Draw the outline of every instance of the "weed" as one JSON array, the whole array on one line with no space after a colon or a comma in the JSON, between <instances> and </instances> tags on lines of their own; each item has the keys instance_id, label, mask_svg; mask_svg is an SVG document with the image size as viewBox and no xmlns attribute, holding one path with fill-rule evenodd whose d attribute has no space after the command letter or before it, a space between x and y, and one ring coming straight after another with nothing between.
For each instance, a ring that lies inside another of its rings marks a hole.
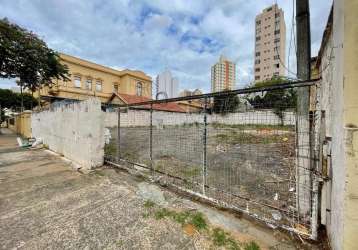
<instances>
[{"instance_id":1,"label":"weed","mask_svg":"<svg viewBox=\"0 0 358 250\"><path fill-rule=\"evenodd\" d=\"M225 247L228 249L236 250L240 249L240 248L237 242L227 233L223 230L219 228L215 228L212 232L212 238L214 245L215 245L219 247Z\"/></svg>"},{"instance_id":2,"label":"weed","mask_svg":"<svg viewBox=\"0 0 358 250\"><path fill-rule=\"evenodd\" d=\"M188 219L190 215L190 213L186 211L184 212L173 213L172 216L173 220L183 225L184 224L185 224Z\"/></svg>"},{"instance_id":3,"label":"weed","mask_svg":"<svg viewBox=\"0 0 358 250\"><path fill-rule=\"evenodd\" d=\"M142 213L142 217L144 218L148 218L149 217L149 213Z\"/></svg>"},{"instance_id":4,"label":"weed","mask_svg":"<svg viewBox=\"0 0 358 250\"><path fill-rule=\"evenodd\" d=\"M207 223L202 213L198 212L195 213L191 216L190 223L194 225L198 230L206 229L207 227Z\"/></svg>"},{"instance_id":5,"label":"weed","mask_svg":"<svg viewBox=\"0 0 358 250\"><path fill-rule=\"evenodd\" d=\"M155 206L155 203L154 202L150 200L146 200L144 204L144 207L147 208L151 208Z\"/></svg>"},{"instance_id":6,"label":"weed","mask_svg":"<svg viewBox=\"0 0 358 250\"><path fill-rule=\"evenodd\" d=\"M172 215L172 212L165 208L160 208L162 209L157 210L154 215L155 219L159 220L170 216Z\"/></svg>"},{"instance_id":7,"label":"weed","mask_svg":"<svg viewBox=\"0 0 358 250\"><path fill-rule=\"evenodd\" d=\"M260 248L258 244L256 242L252 241L250 242L245 244L244 246L244 250L260 250Z\"/></svg>"},{"instance_id":8,"label":"weed","mask_svg":"<svg viewBox=\"0 0 358 250\"><path fill-rule=\"evenodd\" d=\"M219 228L214 228L212 234L212 239L215 245L218 246L224 246L226 244L227 236L226 232Z\"/></svg>"}]
</instances>

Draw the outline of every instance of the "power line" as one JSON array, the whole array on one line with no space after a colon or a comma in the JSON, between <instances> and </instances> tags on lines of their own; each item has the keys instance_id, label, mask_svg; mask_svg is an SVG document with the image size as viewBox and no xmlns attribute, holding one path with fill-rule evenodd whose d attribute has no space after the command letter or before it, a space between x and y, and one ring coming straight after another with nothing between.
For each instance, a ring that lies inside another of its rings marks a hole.
<instances>
[{"instance_id":1,"label":"power line","mask_svg":"<svg viewBox=\"0 0 358 250\"><path fill-rule=\"evenodd\" d=\"M297 75L297 74L291 71L285 64L282 60L279 52L277 46L274 45L274 52L275 50L277 54L276 54L280 64L282 66L286 69L288 73L289 73L296 77L293 79L298 80ZM275 32L277 29L277 24L276 20L277 10L277 0L275 2L276 5L275 10ZM293 21L291 24L291 34L294 33L293 29L294 23ZM294 18L294 0L292 1L293 7L292 5L293 13L293 20Z\"/></svg>"}]
</instances>

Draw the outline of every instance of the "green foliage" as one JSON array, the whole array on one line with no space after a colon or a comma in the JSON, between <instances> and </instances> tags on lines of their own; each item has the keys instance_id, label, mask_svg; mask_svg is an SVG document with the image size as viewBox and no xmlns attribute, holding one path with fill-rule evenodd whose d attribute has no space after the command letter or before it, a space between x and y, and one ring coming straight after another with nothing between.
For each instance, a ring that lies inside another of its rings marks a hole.
<instances>
[{"instance_id":1,"label":"green foliage","mask_svg":"<svg viewBox=\"0 0 358 250\"><path fill-rule=\"evenodd\" d=\"M236 250L240 249L240 248L237 242L227 233L223 230L219 228L214 228L212 232L212 239L215 246L221 247L225 247L228 249Z\"/></svg>"},{"instance_id":2,"label":"green foliage","mask_svg":"<svg viewBox=\"0 0 358 250\"><path fill-rule=\"evenodd\" d=\"M21 95L20 93L16 93L10 90L6 89L0 89L0 104L2 109L7 108L11 109L15 109L21 107ZM30 109L33 107L37 106L38 102L32 95L28 93L24 93L23 95L23 99L24 109Z\"/></svg>"},{"instance_id":3,"label":"green foliage","mask_svg":"<svg viewBox=\"0 0 358 250\"><path fill-rule=\"evenodd\" d=\"M267 91L264 96L257 95L253 97L248 97L246 98L249 102L254 108L268 108L273 109L273 111L281 120L282 125L283 123L284 115L284 111L287 109L296 107L297 101L297 94L295 90L291 89L277 89L279 90ZM259 82L255 83L252 87L260 87L271 86L289 82L282 78L273 78L273 79L266 81Z\"/></svg>"},{"instance_id":4,"label":"green foliage","mask_svg":"<svg viewBox=\"0 0 358 250\"><path fill-rule=\"evenodd\" d=\"M252 241L250 242L245 244L244 249L245 250L260 250L260 248L258 244L256 242Z\"/></svg>"},{"instance_id":5,"label":"green foliage","mask_svg":"<svg viewBox=\"0 0 358 250\"><path fill-rule=\"evenodd\" d=\"M207 228L207 223L202 213L198 212L197 212L193 214L192 215L190 221L191 224L195 226L198 230L202 230Z\"/></svg>"},{"instance_id":6,"label":"green foliage","mask_svg":"<svg viewBox=\"0 0 358 250\"><path fill-rule=\"evenodd\" d=\"M151 208L155 206L155 203L154 202L150 200L146 200L144 204L144 207L147 208Z\"/></svg>"},{"instance_id":7,"label":"green foliage","mask_svg":"<svg viewBox=\"0 0 358 250\"><path fill-rule=\"evenodd\" d=\"M69 75L67 66L60 63L58 54L47 46L45 42L40 39L33 33L15 24L11 23L6 19L0 19L0 78L19 78L18 84L27 89L34 91L42 85L48 85L52 84L54 80L58 79L67 80Z\"/></svg>"},{"instance_id":8,"label":"green foliage","mask_svg":"<svg viewBox=\"0 0 358 250\"><path fill-rule=\"evenodd\" d=\"M212 112L217 113L226 114L224 113L234 112L238 109L240 102L240 100L238 96L236 95L223 95L225 96L220 96L214 97L213 107L212 108Z\"/></svg>"}]
</instances>

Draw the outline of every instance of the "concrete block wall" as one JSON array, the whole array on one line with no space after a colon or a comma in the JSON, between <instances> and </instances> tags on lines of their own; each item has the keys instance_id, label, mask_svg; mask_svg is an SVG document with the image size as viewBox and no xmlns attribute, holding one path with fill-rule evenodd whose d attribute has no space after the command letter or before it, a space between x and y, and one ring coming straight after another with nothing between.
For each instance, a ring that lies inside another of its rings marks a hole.
<instances>
[{"instance_id":1,"label":"concrete block wall","mask_svg":"<svg viewBox=\"0 0 358 250\"><path fill-rule=\"evenodd\" d=\"M101 104L99 100L95 98L90 98L88 100L76 103L60 105L48 110L37 113L33 113L31 120L32 132L33 137L43 139L44 144L48 145L49 149L60 154L78 164L85 169L91 169L103 165L104 153L104 130L103 113L101 110Z\"/></svg>"}]
</instances>

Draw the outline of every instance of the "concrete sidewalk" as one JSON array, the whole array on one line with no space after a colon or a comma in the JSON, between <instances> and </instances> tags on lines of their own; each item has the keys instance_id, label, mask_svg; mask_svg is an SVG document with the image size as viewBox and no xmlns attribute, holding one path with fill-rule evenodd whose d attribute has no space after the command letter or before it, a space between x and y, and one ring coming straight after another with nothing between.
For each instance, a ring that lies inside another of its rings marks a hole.
<instances>
[{"instance_id":1,"label":"concrete sidewalk","mask_svg":"<svg viewBox=\"0 0 358 250\"><path fill-rule=\"evenodd\" d=\"M170 218L159 219L149 214L156 208L165 207L170 210L181 211L201 211L204 215L210 228L219 226L229 232L232 238L238 242L254 241L264 249L272 248L277 249L295 249L298 245L282 233L259 227L251 222L236 218L232 215L182 198L168 191L134 177L125 172L106 168L94 171L88 174L82 174L73 170L69 162L56 155L45 150L37 150L19 149L16 144L16 136L9 134L2 134L0 140L0 249L7 249L149 249L225 249L214 244L209 231L189 233L181 224ZM148 208L148 200L152 200L154 208Z\"/></svg>"}]
</instances>

